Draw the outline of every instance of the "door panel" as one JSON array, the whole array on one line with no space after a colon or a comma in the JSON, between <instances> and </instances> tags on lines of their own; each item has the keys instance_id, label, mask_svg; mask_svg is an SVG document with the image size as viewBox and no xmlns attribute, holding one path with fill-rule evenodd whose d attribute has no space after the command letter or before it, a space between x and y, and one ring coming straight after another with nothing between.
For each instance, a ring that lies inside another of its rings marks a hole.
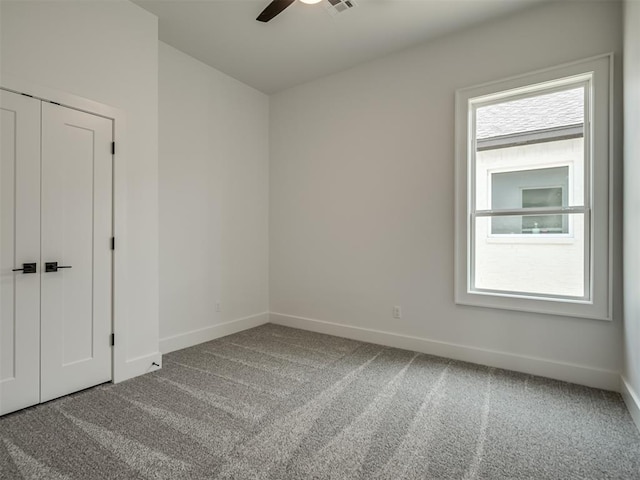
<instances>
[{"instance_id":1,"label":"door panel","mask_svg":"<svg viewBox=\"0 0 640 480\"><path fill-rule=\"evenodd\" d=\"M110 241L112 229L112 158L111 154L112 126L111 120L48 103L42 102L42 243L41 326L42 330L41 401L45 401L88 387L111 380L111 347L109 341L111 330L111 258ZM46 262L54 262L63 267L54 272L45 272Z\"/></svg>"},{"instance_id":2,"label":"door panel","mask_svg":"<svg viewBox=\"0 0 640 480\"><path fill-rule=\"evenodd\" d=\"M40 100L5 91L0 91L0 332L0 415L38 403L40 382L40 170ZM13 268L21 268L23 263L34 263L38 266L37 273L12 272Z\"/></svg>"}]
</instances>

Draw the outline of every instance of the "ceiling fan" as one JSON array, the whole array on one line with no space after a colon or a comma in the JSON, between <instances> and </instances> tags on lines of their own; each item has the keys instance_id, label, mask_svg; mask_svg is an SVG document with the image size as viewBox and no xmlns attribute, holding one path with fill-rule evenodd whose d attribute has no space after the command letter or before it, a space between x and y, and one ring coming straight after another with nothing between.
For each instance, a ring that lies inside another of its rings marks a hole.
<instances>
[{"instance_id":1,"label":"ceiling fan","mask_svg":"<svg viewBox=\"0 0 640 480\"><path fill-rule=\"evenodd\" d=\"M294 0L273 0L261 13L256 19L257 21L264 22L268 22L296 1ZM299 0L307 4L313 4L318 3L322 0Z\"/></svg>"}]
</instances>

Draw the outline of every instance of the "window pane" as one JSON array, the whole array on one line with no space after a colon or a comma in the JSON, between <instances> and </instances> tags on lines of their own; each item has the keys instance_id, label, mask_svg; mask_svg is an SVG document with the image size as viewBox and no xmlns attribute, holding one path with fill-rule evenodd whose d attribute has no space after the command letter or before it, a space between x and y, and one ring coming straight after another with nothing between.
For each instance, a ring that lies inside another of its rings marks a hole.
<instances>
[{"instance_id":1,"label":"window pane","mask_svg":"<svg viewBox=\"0 0 640 480\"><path fill-rule=\"evenodd\" d=\"M562 207L568 205L568 167L559 167L555 168L496 173L491 175L491 209L499 209ZM536 215L538 216L512 217L498 217L493 219L491 233L495 235L504 234L568 234L568 222L560 215ZM554 184L558 186L543 186Z\"/></svg>"},{"instance_id":2,"label":"window pane","mask_svg":"<svg viewBox=\"0 0 640 480\"><path fill-rule=\"evenodd\" d=\"M490 174L491 190L491 209L498 209L556 207L567 206L569 190L569 170L567 166L563 167L495 173Z\"/></svg>"},{"instance_id":3,"label":"window pane","mask_svg":"<svg viewBox=\"0 0 640 480\"><path fill-rule=\"evenodd\" d=\"M585 263L584 214L565 214L550 216L476 217L474 259L475 283L473 288L507 292L579 297L583 297L585 293L584 273ZM494 236L492 230L498 222L518 226L529 225L536 222L535 218L545 223L544 217L554 217L557 225L565 225L570 234L565 236L557 237L531 232L527 235L513 236Z\"/></svg>"},{"instance_id":4,"label":"window pane","mask_svg":"<svg viewBox=\"0 0 640 480\"><path fill-rule=\"evenodd\" d=\"M569 235L569 223L567 215L532 215L530 216L512 216L494 217L490 219L491 223L491 235L530 235L534 236L539 235Z\"/></svg>"},{"instance_id":5,"label":"window pane","mask_svg":"<svg viewBox=\"0 0 640 480\"><path fill-rule=\"evenodd\" d=\"M522 201L521 202L523 208L555 207L559 207L566 205L565 190L564 186L559 187L535 188L523 188L521 192ZM563 171L567 169L559 169Z\"/></svg>"},{"instance_id":6,"label":"window pane","mask_svg":"<svg viewBox=\"0 0 640 480\"><path fill-rule=\"evenodd\" d=\"M567 219L561 215L546 215L542 216L526 216L522 218L522 234L568 234L568 222L563 221Z\"/></svg>"},{"instance_id":7,"label":"window pane","mask_svg":"<svg viewBox=\"0 0 640 480\"><path fill-rule=\"evenodd\" d=\"M561 206L584 206L584 86L558 92L535 94L525 98L479 107L475 110L476 142L475 171L476 209L481 210L509 208L521 208L528 199L521 193L528 189L561 188ZM533 191L529 200L535 200Z\"/></svg>"}]
</instances>

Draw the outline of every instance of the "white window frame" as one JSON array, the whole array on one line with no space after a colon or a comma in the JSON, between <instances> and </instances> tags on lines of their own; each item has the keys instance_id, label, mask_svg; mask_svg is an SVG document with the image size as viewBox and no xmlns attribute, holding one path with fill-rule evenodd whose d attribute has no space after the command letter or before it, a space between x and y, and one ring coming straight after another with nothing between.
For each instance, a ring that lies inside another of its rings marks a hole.
<instances>
[{"instance_id":1,"label":"white window frame","mask_svg":"<svg viewBox=\"0 0 640 480\"><path fill-rule=\"evenodd\" d=\"M455 111L456 119L456 167L455 300L457 304L605 320L612 320L611 287L612 274L611 229L612 160L613 54L607 54L499 81L457 90ZM586 89L585 102L584 144L586 159L584 179L584 207L562 207L563 212L584 213L586 253L585 258L585 279L586 293L584 297L549 296L511 292L481 290L473 288L473 238L475 217L510 213L506 211L475 211L475 126L472 106L516 98L520 95L527 96L548 82L559 86L586 80L590 88Z\"/></svg>"}]
</instances>

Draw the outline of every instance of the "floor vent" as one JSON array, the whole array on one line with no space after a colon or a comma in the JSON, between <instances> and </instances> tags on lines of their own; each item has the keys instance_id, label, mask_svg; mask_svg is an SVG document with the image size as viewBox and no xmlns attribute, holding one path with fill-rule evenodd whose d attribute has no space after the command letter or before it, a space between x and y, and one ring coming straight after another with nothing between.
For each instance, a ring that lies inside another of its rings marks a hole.
<instances>
[{"instance_id":1,"label":"floor vent","mask_svg":"<svg viewBox=\"0 0 640 480\"><path fill-rule=\"evenodd\" d=\"M328 12L331 16L335 16L341 13L343 13L357 6L358 6L355 0L327 0L328 4L327 8Z\"/></svg>"}]
</instances>

